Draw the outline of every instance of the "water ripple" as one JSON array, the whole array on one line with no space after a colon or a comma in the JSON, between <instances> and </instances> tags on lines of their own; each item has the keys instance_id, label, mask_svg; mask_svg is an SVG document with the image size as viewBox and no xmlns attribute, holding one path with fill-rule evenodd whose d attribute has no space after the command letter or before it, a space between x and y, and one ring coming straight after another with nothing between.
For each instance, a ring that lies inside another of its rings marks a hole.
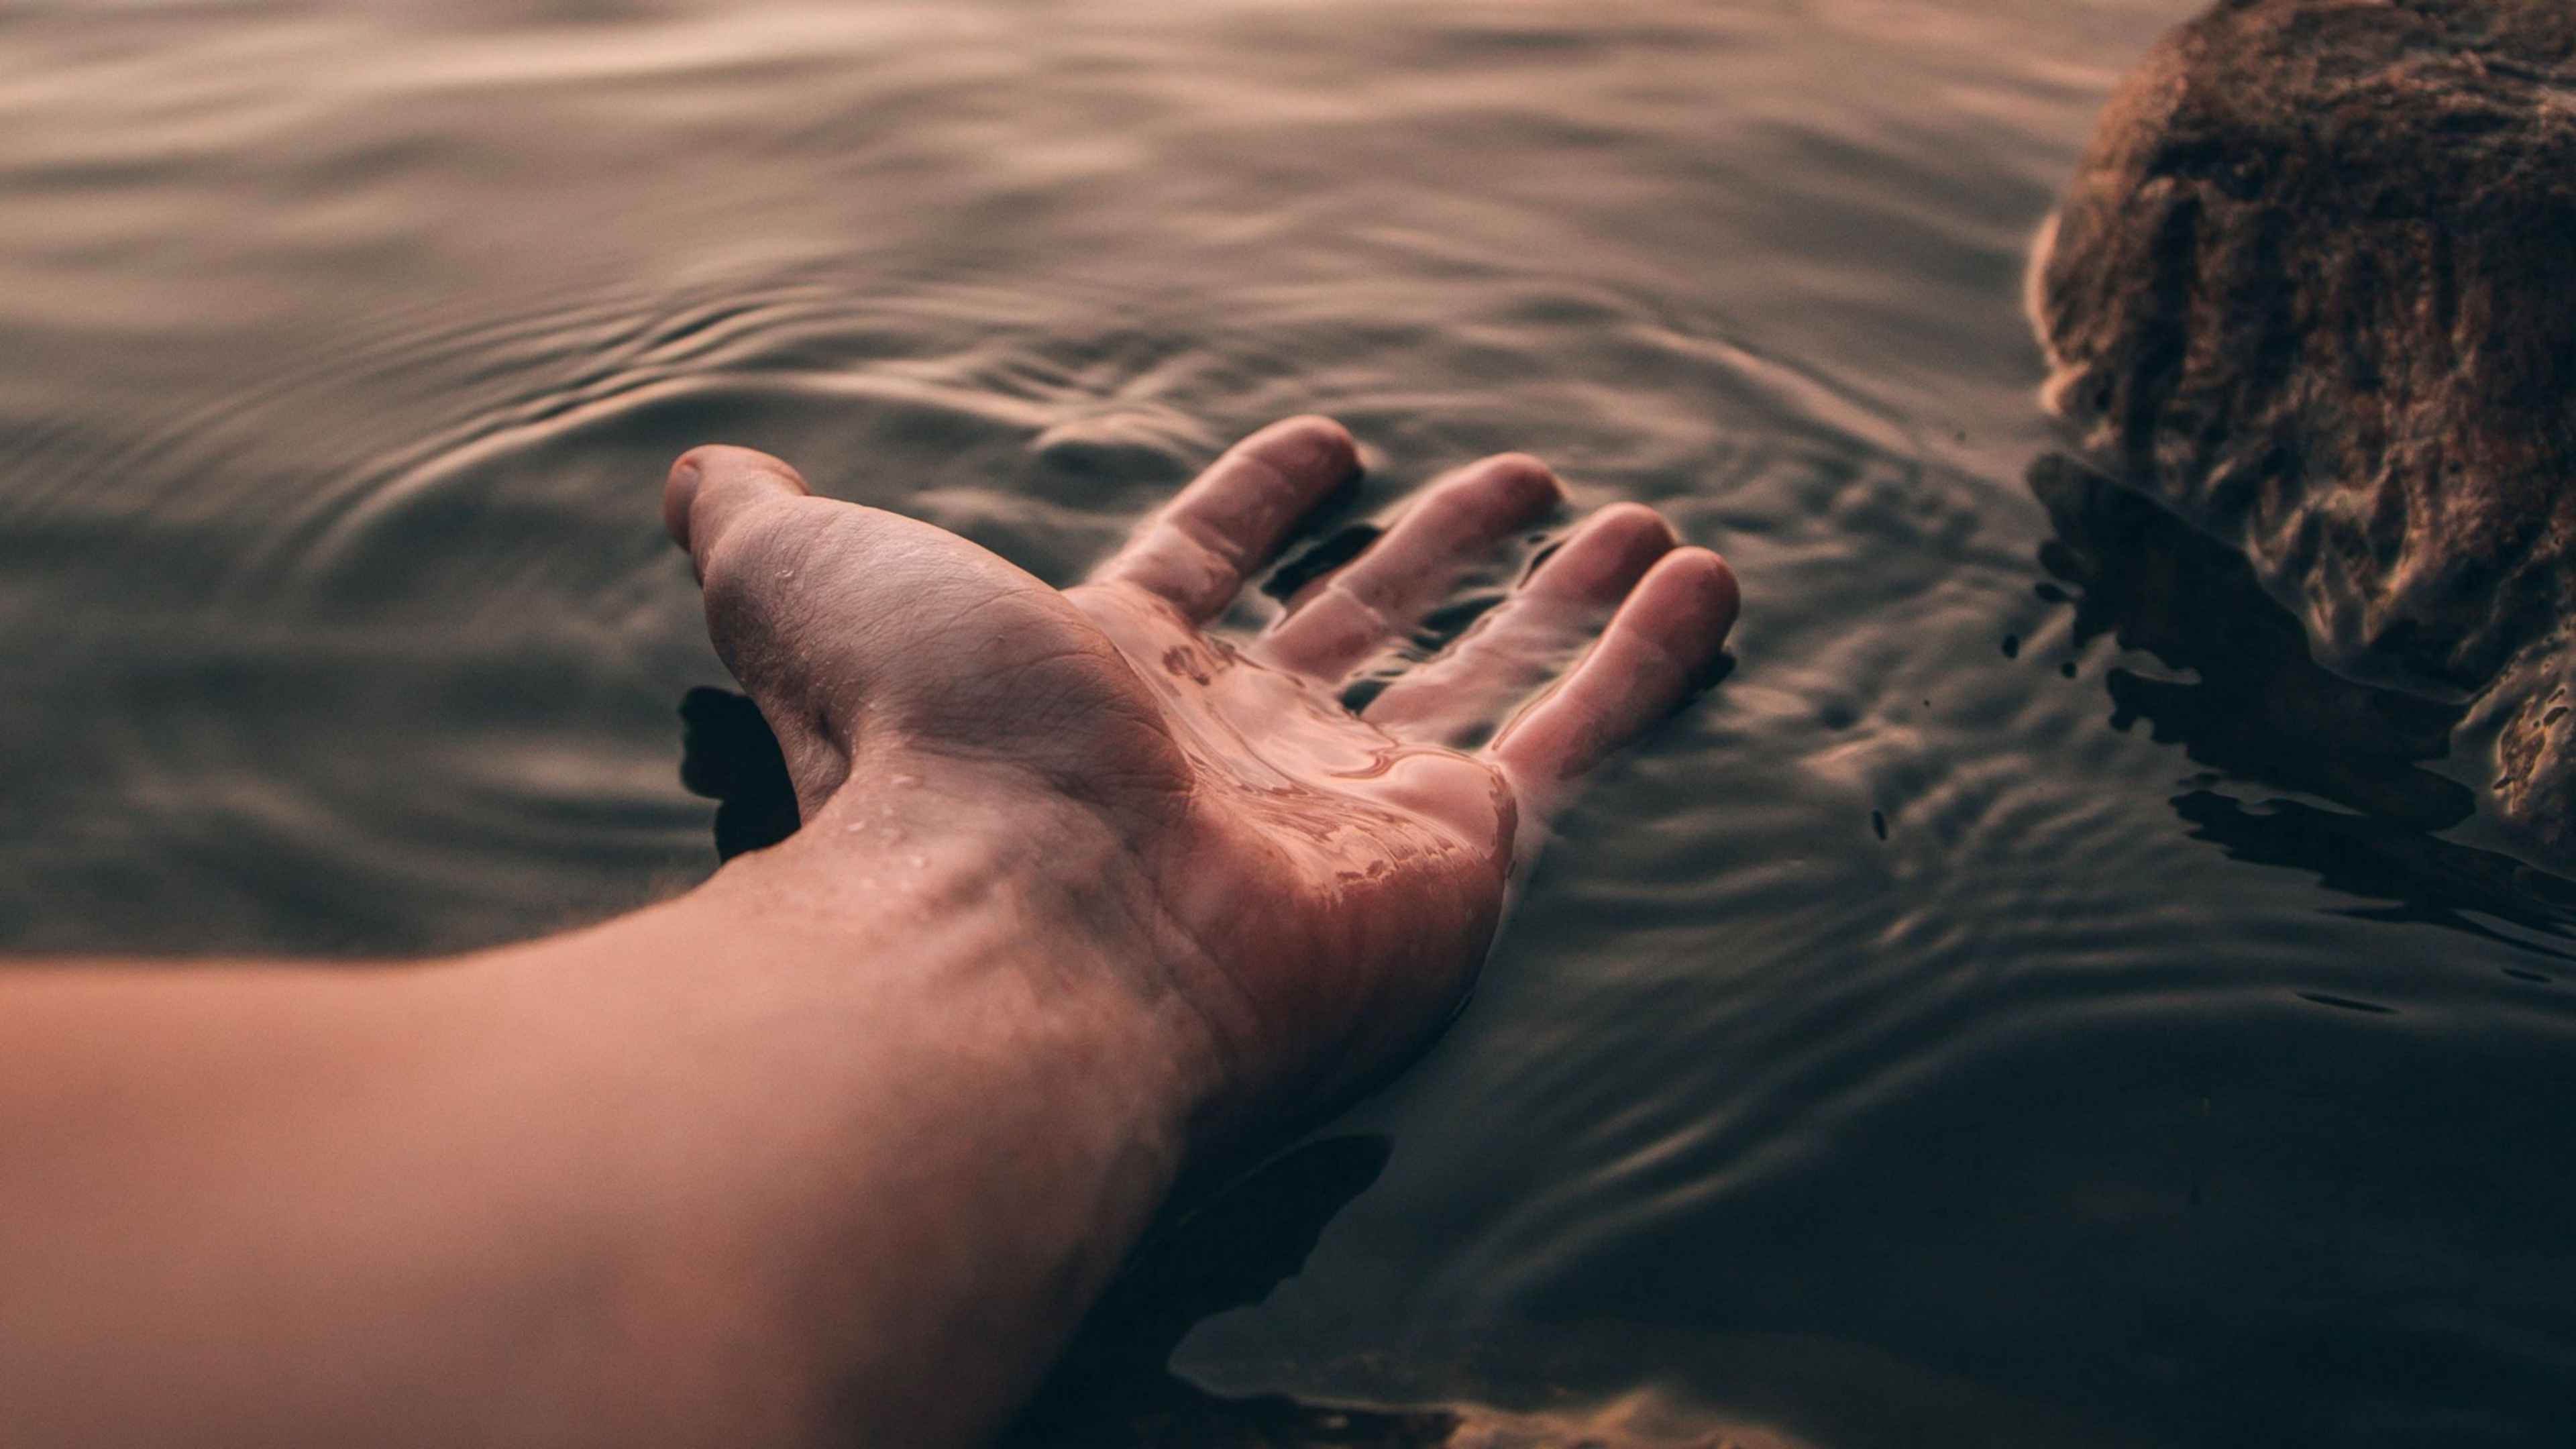
<instances>
[{"instance_id":1,"label":"water ripple","mask_svg":"<svg viewBox=\"0 0 2576 1449\"><path fill-rule=\"evenodd\" d=\"M1420 1070L1349 1119L1273 1281L1231 1304L1162 1303L1145 1397L1223 1442L1643 1439L1660 1424L1823 1445L2546 1443L2576 1368L2576 1267L2560 1240L2576 1191L2547 1150L2576 1056L2576 890L2490 847L2450 756L2462 711L2327 675L2237 560L2052 453L2016 296L2024 247L2114 78L2183 1L1758 0L1449 7L1358 0L712 6L680 0L325 8L248 0L145 8L22 3L0 24L0 529L1 648L0 933L22 949L418 951L496 940L615 910L709 868L708 808L679 784L679 700L722 679L653 502L670 457L716 438L778 451L828 494L910 511L1067 580L1231 436L1287 412L1335 412L1369 445L1360 521L1438 470L1505 447L1546 455L1584 507L1642 498L1731 555L1746 586L1736 672L1570 815L1472 1009ZM1443 616L1454 627L1504 584L1489 570Z\"/></svg>"}]
</instances>

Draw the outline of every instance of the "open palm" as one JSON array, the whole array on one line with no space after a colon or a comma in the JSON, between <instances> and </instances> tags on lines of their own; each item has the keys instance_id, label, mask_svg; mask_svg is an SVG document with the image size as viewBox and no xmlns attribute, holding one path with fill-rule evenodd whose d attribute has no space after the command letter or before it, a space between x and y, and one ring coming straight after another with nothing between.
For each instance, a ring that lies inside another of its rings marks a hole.
<instances>
[{"instance_id":1,"label":"open palm","mask_svg":"<svg viewBox=\"0 0 2576 1449\"><path fill-rule=\"evenodd\" d=\"M808 828L889 789L928 786L970 819L1008 822L1042 858L1052 831L1107 831L1133 880L1098 883L1104 909L1130 921L1155 970L1209 1026L1227 1077L1224 1116L1231 1122L1370 1076L1418 1044L1464 992L1497 927L1507 886L1573 782L1680 702L1713 663L1738 610L1735 580L1715 553L1680 546L1665 521L1639 505L1617 505L1589 518L1469 633L1353 713L1339 703L1343 681L1444 600L1462 571L1560 504L1561 488L1537 461L1511 454L1466 467L1423 492L1370 549L1292 596L1285 614L1254 638L1230 642L1207 631L1316 504L1358 471L1356 446L1336 423L1303 417L1273 425L1226 453L1081 586L1060 592L955 534L875 509L813 497L788 465L742 448L702 447L680 459L665 490L665 521L698 569L715 646L777 732ZM1455 747L1507 718L1482 748Z\"/></svg>"}]
</instances>

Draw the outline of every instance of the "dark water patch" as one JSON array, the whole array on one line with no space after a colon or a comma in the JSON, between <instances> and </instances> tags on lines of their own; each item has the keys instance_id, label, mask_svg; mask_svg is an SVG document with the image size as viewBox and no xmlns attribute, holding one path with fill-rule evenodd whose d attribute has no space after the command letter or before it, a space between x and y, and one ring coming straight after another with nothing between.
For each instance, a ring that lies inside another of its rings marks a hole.
<instances>
[{"instance_id":1,"label":"dark water patch","mask_svg":"<svg viewBox=\"0 0 2576 1449\"><path fill-rule=\"evenodd\" d=\"M1064 1357L1000 1443L1010 1447L1108 1441L1157 1445L1265 1446L1282 1443L1381 1446L1385 1449L1450 1444L1462 1422L1457 1413L1436 1409L1397 1411L1306 1404L1282 1395L1221 1397L1170 1373L1172 1351L1201 1318L1255 1303L1301 1269L1327 1222L1382 1173L1392 1147L1383 1137L1357 1136L1307 1142L1255 1170L1201 1205L1167 1215L1089 1314Z\"/></svg>"},{"instance_id":2,"label":"dark water patch","mask_svg":"<svg viewBox=\"0 0 2576 1449\"><path fill-rule=\"evenodd\" d=\"M2466 707L2351 681L2315 663L2298 619L2264 590L2247 560L2196 532L2161 507L2059 456L2034 463L2026 478L2056 530L2038 556L2073 609L2072 641L2077 648L2106 635L2192 680L2154 678L2126 668L2108 672L2114 729L2145 721L2158 741L2181 743L2191 760L2237 776L2315 793L2364 811L2437 831L2467 819L2475 803L2467 787L2423 767L2443 759Z\"/></svg>"},{"instance_id":3,"label":"dark water patch","mask_svg":"<svg viewBox=\"0 0 2576 1449\"><path fill-rule=\"evenodd\" d=\"M2422 923L2470 933L2545 955L2567 958L2570 952L2555 943L2576 939L2576 883L2546 874L2510 856L2453 844L2402 825L2276 799L2255 810L2215 792L2197 791L2175 798L2174 808L2199 837L2223 844L2233 858L2312 871L2328 889L2350 896L2389 901L2387 906L2341 908L2361 918ZM2502 935L2475 919L2480 915L2507 922L2547 940Z\"/></svg>"},{"instance_id":4,"label":"dark water patch","mask_svg":"<svg viewBox=\"0 0 2576 1449\"><path fill-rule=\"evenodd\" d=\"M1304 587L1350 561L1382 535L1383 530L1373 525L1354 525L1333 531L1306 548L1295 552L1262 581L1260 588L1271 597L1284 602Z\"/></svg>"},{"instance_id":5,"label":"dark water patch","mask_svg":"<svg viewBox=\"0 0 2576 1449\"><path fill-rule=\"evenodd\" d=\"M727 689L692 688L680 703L679 714L683 724L681 782L692 794L718 802L714 825L716 852L722 860L783 842L795 833L800 823L800 809L784 757L774 732L751 699Z\"/></svg>"}]
</instances>

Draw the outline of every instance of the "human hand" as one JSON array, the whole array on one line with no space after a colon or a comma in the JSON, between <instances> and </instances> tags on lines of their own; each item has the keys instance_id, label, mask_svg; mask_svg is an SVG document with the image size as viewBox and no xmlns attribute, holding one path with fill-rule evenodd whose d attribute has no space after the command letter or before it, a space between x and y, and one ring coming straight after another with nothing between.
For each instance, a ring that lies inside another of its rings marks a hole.
<instances>
[{"instance_id":1,"label":"human hand","mask_svg":"<svg viewBox=\"0 0 2576 1449\"><path fill-rule=\"evenodd\" d=\"M676 463L664 494L665 525L693 557L716 648L778 734L809 836L859 835L895 791L939 802L928 829L982 834L1033 873L1078 861L1059 897L1196 1040L1175 1047L1205 1062L1197 1121L1215 1137L1367 1079L1419 1046L1463 995L1498 926L1508 886L1579 779L1680 703L1712 666L1739 607L1735 579L1717 554L1684 546L1651 509L1622 503L1591 516L1467 634L1354 713L1339 703L1342 682L1443 600L1461 570L1558 506L1562 489L1537 461L1508 454L1460 470L1425 491L1365 553L1300 590L1258 638L1231 642L1207 632L1310 508L1358 471L1356 445L1337 423L1302 417L1268 427L1221 457L1084 584L1059 592L963 538L894 514L813 496L788 464L741 448L700 447ZM1508 716L1488 745L1456 747Z\"/></svg>"}]
</instances>

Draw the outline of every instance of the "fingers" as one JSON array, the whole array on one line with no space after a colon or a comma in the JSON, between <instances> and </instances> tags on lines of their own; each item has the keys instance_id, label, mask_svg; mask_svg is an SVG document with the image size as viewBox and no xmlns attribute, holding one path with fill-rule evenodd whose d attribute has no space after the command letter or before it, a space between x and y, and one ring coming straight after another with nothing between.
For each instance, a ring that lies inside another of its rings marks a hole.
<instances>
[{"instance_id":1,"label":"fingers","mask_svg":"<svg viewBox=\"0 0 2576 1449\"><path fill-rule=\"evenodd\" d=\"M1739 586L1725 560L1705 549L1681 548L1665 554L1623 603L1600 638L1559 687L1512 720L1489 748L1489 754L1542 800L1604 760L1681 704L1715 661L1740 608Z\"/></svg>"},{"instance_id":2,"label":"fingers","mask_svg":"<svg viewBox=\"0 0 2576 1449\"><path fill-rule=\"evenodd\" d=\"M1268 561L1303 514L1359 471L1358 449L1347 430L1326 418L1307 416L1275 423L1234 446L1137 532L1125 548L1092 576L1095 583L1126 583L1166 599L1190 619L1204 621L1223 611L1240 591L1247 576Z\"/></svg>"},{"instance_id":3,"label":"fingers","mask_svg":"<svg viewBox=\"0 0 2576 1449\"><path fill-rule=\"evenodd\" d=\"M1596 635L1651 567L1676 546L1676 534L1660 515L1637 503L1605 507L1585 521L1505 600L1443 654L1392 682L1364 712L1371 722L1408 739L1463 745L1552 678Z\"/></svg>"},{"instance_id":4,"label":"fingers","mask_svg":"<svg viewBox=\"0 0 2576 1449\"><path fill-rule=\"evenodd\" d=\"M1525 455L1505 454L1467 467L1422 494L1384 535L1349 564L1301 592L1288 613L1255 647L1256 655L1271 664L1324 680L1336 680L1405 630L1442 599L1463 569L1560 504L1564 489L1542 463Z\"/></svg>"},{"instance_id":5,"label":"fingers","mask_svg":"<svg viewBox=\"0 0 2576 1449\"><path fill-rule=\"evenodd\" d=\"M719 445L695 447L676 460L668 476L663 497L663 522L672 539L690 553L694 570L702 581L718 539L750 511L780 500L806 497L809 491L797 470L775 457L749 449Z\"/></svg>"}]
</instances>

